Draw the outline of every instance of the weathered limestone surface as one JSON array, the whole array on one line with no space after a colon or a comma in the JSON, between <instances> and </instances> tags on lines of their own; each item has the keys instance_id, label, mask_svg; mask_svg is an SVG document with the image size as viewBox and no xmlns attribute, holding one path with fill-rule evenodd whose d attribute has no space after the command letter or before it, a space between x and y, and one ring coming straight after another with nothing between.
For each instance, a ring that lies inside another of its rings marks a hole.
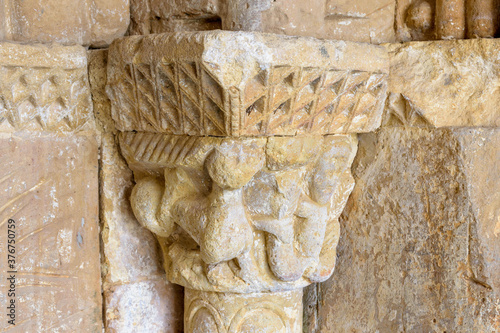
<instances>
[{"instance_id":1,"label":"weathered limestone surface","mask_svg":"<svg viewBox=\"0 0 500 333\"><path fill-rule=\"evenodd\" d=\"M265 0L261 1L239 0L174 0L170 1L152 0L131 0L131 22L130 33L134 35L180 31L195 31L221 29L228 30L269 32L288 35L307 36L319 38L345 40L374 43L390 42L395 41L394 21L396 1L392 0L353 1L339 0Z\"/></svg>"},{"instance_id":2,"label":"weathered limestone surface","mask_svg":"<svg viewBox=\"0 0 500 333\"><path fill-rule=\"evenodd\" d=\"M324 134L368 132L379 126L386 93L387 57L385 49L379 46L339 41L324 41L311 38L291 37L269 34L218 31L210 32L166 34L150 36L135 36L117 40L110 48L110 63L108 69L108 93L112 102L112 114L120 131L131 130L189 135L239 136L288 135L313 133Z\"/></svg>"},{"instance_id":3,"label":"weathered limestone surface","mask_svg":"<svg viewBox=\"0 0 500 333\"><path fill-rule=\"evenodd\" d=\"M132 173L120 155L113 135L104 133L101 148L101 199L101 221L103 225L102 235L104 260L103 267L103 284L105 302L106 327L108 332L182 332L182 290L178 287L167 282L159 260L158 249L154 236L146 229L140 226L133 214L130 205L129 197L133 186Z\"/></svg>"},{"instance_id":4,"label":"weathered limestone surface","mask_svg":"<svg viewBox=\"0 0 500 333\"><path fill-rule=\"evenodd\" d=\"M124 35L127 30L130 19L129 0L51 0L47 1L31 0L18 1L14 0L3 0L0 4L0 41L5 40L24 42L37 42L48 43L55 42L67 44L91 45L97 47L108 45L116 38Z\"/></svg>"},{"instance_id":5,"label":"weathered limestone surface","mask_svg":"<svg viewBox=\"0 0 500 333\"><path fill-rule=\"evenodd\" d=\"M10 135L0 134L0 171L0 201L2 205L0 212L2 224L0 231L0 270L4 273L9 270L7 266L7 219L16 220L16 233L17 288L16 292L17 318L15 327L10 326L5 319L1 321L0 326L5 332L74 332L74 327L80 327L82 332L102 332L101 315L102 311L99 254L97 164L97 143L95 138L79 135L72 137L57 137L53 136L35 137L20 134ZM5 309L7 302L7 282L5 277L0 283L0 303Z\"/></svg>"},{"instance_id":6,"label":"weathered limestone surface","mask_svg":"<svg viewBox=\"0 0 500 333\"><path fill-rule=\"evenodd\" d=\"M390 67L389 90L394 95L389 98L390 102L391 112L400 119L414 119L429 126L440 127L451 126L460 127L469 126L500 127L500 113L498 109L500 98L496 87L500 84L500 61L498 57L498 50L500 42L494 39L479 39L477 40L468 40L433 42L416 42L401 44L387 44L390 56Z\"/></svg>"},{"instance_id":7,"label":"weathered limestone surface","mask_svg":"<svg viewBox=\"0 0 500 333\"><path fill-rule=\"evenodd\" d=\"M48 131L62 133L72 133L76 131L92 130L94 126L93 121L92 106L87 76L87 61L85 49L81 46L39 45L24 45L2 41L0 45L0 107L0 132L26 131L33 132L41 132Z\"/></svg>"},{"instance_id":8,"label":"weathered limestone surface","mask_svg":"<svg viewBox=\"0 0 500 333\"><path fill-rule=\"evenodd\" d=\"M186 289L186 311L185 320L186 332L244 332L275 333L302 332L302 289L297 290L268 294L259 293L255 294L240 294L205 292L190 289Z\"/></svg>"},{"instance_id":9,"label":"weathered limestone surface","mask_svg":"<svg viewBox=\"0 0 500 333\"><path fill-rule=\"evenodd\" d=\"M177 33L124 38L112 43L110 50L107 91L112 103L112 116L118 125L121 152L134 174L135 185L130 196L132 209L139 223L157 235L163 254L163 264L168 280L187 288L185 302L185 329L187 333L213 331L246 333L257 331L299 333L302 327L301 288L313 282L326 281L334 269L339 231L338 218L353 187L350 167L358 146L355 133L374 129L379 125L385 98L388 59L384 48L356 43L323 41L311 38L289 37L267 34L217 31L201 33Z\"/></svg>"},{"instance_id":10,"label":"weathered limestone surface","mask_svg":"<svg viewBox=\"0 0 500 333\"><path fill-rule=\"evenodd\" d=\"M396 39L400 41L421 40L477 38L491 38L496 36L498 31L498 22L499 8L497 0L397 0L396 5L396 14L395 21Z\"/></svg>"},{"instance_id":11,"label":"weathered limestone surface","mask_svg":"<svg viewBox=\"0 0 500 333\"><path fill-rule=\"evenodd\" d=\"M335 248L338 241L338 228L337 219L353 186L349 169L356 150L356 137L349 135L317 136L290 138L275 137L254 139L208 138L139 133L124 133L121 137L121 147L128 164L136 173L136 185L131 195L132 207L140 223L161 237L160 242L163 249L164 265L169 281L197 290L241 293L290 290L303 287L313 282L323 281L330 276L335 264Z\"/></svg>"},{"instance_id":12,"label":"weathered limestone surface","mask_svg":"<svg viewBox=\"0 0 500 333\"><path fill-rule=\"evenodd\" d=\"M428 129L427 128L384 128L377 134L360 135L360 144L353 168L356 185L341 219L341 235L338 250L338 263L332 278L319 286L320 297L317 326L313 332L498 332L500 328L500 290L499 286L500 266L500 210L499 185L500 131L496 129Z\"/></svg>"},{"instance_id":13,"label":"weathered limestone surface","mask_svg":"<svg viewBox=\"0 0 500 333\"><path fill-rule=\"evenodd\" d=\"M89 77L92 90L92 99L99 128L102 132L100 167L100 203L102 229L103 279L103 287L105 303L105 324L107 332L149 332L182 332L182 320L183 294L180 287L167 282L161 265L155 238L149 231L139 225L131 210L129 198L133 185L132 173L121 156L113 133L116 132L111 116L111 106L104 89L106 81L107 50L91 50L89 54Z\"/></svg>"},{"instance_id":14,"label":"weathered limestone surface","mask_svg":"<svg viewBox=\"0 0 500 333\"><path fill-rule=\"evenodd\" d=\"M320 0L304 1L296 0L292 1L284 0L278 0L269 2L269 6L262 14L262 31L289 35L310 36L318 38L355 41L376 44L395 41L394 21L396 0Z\"/></svg>"},{"instance_id":15,"label":"weathered limestone surface","mask_svg":"<svg viewBox=\"0 0 500 333\"><path fill-rule=\"evenodd\" d=\"M98 216L98 144L94 129L89 87L86 73L87 65L85 49L79 46L69 47L13 44L15 43L0 43L0 173L0 256L0 270L4 273L12 269L7 266L7 221L12 218L16 223L16 250L15 257L16 293L15 298L8 298L6 277L1 279L0 303L4 309L11 299L15 299L17 316L15 328L2 319L0 329L7 332L74 332L75 327L79 327L81 332L102 332L102 310L99 255Z\"/></svg>"}]
</instances>

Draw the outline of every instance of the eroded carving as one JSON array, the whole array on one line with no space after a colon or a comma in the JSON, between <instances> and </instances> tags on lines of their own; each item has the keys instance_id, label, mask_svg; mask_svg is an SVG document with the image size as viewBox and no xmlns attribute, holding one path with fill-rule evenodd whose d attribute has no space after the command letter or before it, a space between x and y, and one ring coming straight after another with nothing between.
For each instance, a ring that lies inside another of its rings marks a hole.
<instances>
[{"instance_id":1,"label":"eroded carving","mask_svg":"<svg viewBox=\"0 0 500 333\"><path fill-rule=\"evenodd\" d=\"M110 60L108 90L112 103L113 115L120 129L190 135L241 136L350 133L370 131L378 126L385 98L386 86L386 53L378 47L345 42L320 41L308 38L294 38L264 34L219 32L168 34L128 38L113 44L110 49ZM354 63L350 57L366 59L361 63ZM297 48L302 50L299 56Z\"/></svg>"},{"instance_id":2,"label":"eroded carving","mask_svg":"<svg viewBox=\"0 0 500 333\"><path fill-rule=\"evenodd\" d=\"M91 121L93 116L90 92L87 75L87 65L85 49L77 46L72 47L32 45L25 45L10 43L0 43L0 130L5 131L23 130L38 131L57 131L64 132L81 130L92 126Z\"/></svg>"},{"instance_id":3,"label":"eroded carving","mask_svg":"<svg viewBox=\"0 0 500 333\"><path fill-rule=\"evenodd\" d=\"M211 291L247 292L288 290L324 280L330 276L335 262L335 249L339 234L337 219L353 186L350 167L356 151L357 141L354 135L253 138L210 138L141 133L124 133L121 137L122 151L129 164L139 176L131 197L133 210L141 223L160 237L164 253L166 271L170 280L193 289Z\"/></svg>"},{"instance_id":4,"label":"eroded carving","mask_svg":"<svg viewBox=\"0 0 500 333\"><path fill-rule=\"evenodd\" d=\"M375 46L255 33L215 31L199 33L183 33L128 37L117 41L110 48L107 91L112 103L112 113L119 130L121 152L134 173L136 184L131 195L131 204L135 215L141 224L156 234L163 252L163 261L168 280L189 288L186 298L186 333L215 331L224 332L300 332L300 313L280 315L269 311L267 300L279 301L282 293L296 293L309 284L326 280L333 272L339 235L338 218L354 185L350 169L357 147L356 133L375 129L380 123L385 99L388 58L385 49ZM252 297L256 302L255 312L236 320L241 309L248 307ZM300 309L300 296L289 309ZM199 302L191 299L198 293Z\"/></svg>"},{"instance_id":5,"label":"eroded carving","mask_svg":"<svg viewBox=\"0 0 500 333\"><path fill-rule=\"evenodd\" d=\"M302 332L302 290L297 290L277 293L229 294L196 291L191 289L186 289L185 328L186 332L209 332L232 333L254 332L269 333L297 333ZM223 306L229 303L233 306Z\"/></svg>"}]
</instances>

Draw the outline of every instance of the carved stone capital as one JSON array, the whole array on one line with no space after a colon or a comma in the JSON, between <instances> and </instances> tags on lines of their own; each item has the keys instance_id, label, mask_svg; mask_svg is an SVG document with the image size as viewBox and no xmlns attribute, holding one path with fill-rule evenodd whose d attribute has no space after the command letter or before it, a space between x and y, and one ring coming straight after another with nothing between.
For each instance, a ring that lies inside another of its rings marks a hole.
<instances>
[{"instance_id":1,"label":"carved stone capital","mask_svg":"<svg viewBox=\"0 0 500 333\"><path fill-rule=\"evenodd\" d=\"M265 34L232 32L206 32L130 37L115 42L110 49L108 92L112 102L113 116L120 129L120 144L122 153L135 175L136 183L131 195L132 208L139 222L156 234L163 251L164 267L169 280L186 287L186 332L200 332L213 326L220 332L252 332L267 324L271 332L300 332L299 290L310 283L323 281L330 277L334 269L339 231L338 218L354 185L350 170L357 148L356 133L375 129L380 123L386 88L387 58L382 48L343 42L321 41L309 38L295 38ZM278 305L284 306L289 298L293 314L272 310Z\"/></svg>"},{"instance_id":2,"label":"carved stone capital","mask_svg":"<svg viewBox=\"0 0 500 333\"><path fill-rule=\"evenodd\" d=\"M335 250L339 236L338 218L353 187L350 167L357 148L356 136L350 134L321 136L252 138L224 138L177 136L160 134L127 132L122 134L120 142L123 154L136 175L136 184L131 197L133 210L140 223L158 235L163 250L165 269L170 280L191 289L240 293L289 290L306 286L310 283L323 281L331 275L335 261Z\"/></svg>"}]
</instances>

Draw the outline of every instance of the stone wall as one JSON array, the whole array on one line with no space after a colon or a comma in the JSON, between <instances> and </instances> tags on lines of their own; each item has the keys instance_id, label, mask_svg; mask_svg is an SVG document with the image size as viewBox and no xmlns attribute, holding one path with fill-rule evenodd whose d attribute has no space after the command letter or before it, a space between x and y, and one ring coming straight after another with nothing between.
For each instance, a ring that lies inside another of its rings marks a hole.
<instances>
[{"instance_id":1,"label":"stone wall","mask_svg":"<svg viewBox=\"0 0 500 333\"><path fill-rule=\"evenodd\" d=\"M138 117L126 98L138 86L137 110L152 102L155 82L137 65L132 80L106 76L112 63L124 62L123 73L136 64L130 60L140 54L140 65L150 56L139 52L145 37L130 37L109 57L108 46L123 36L177 32L177 42L190 31L223 30L257 32L232 44L228 33L227 48L247 56L258 43L273 45L280 38L259 36L258 32L378 44L379 58L387 59L391 66L362 80L358 66L378 66L367 59L373 51L361 43L342 68L334 93L327 92L327 76L312 71L314 65L330 63L322 58L345 46L332 43L315 53L297 39L291 39L275 57L287 59L277 70L260 69L244 91L243 104L258 96L241 114L241 119L263 110L250 131L243 121L235 132L236 136L351 133L370 132L358 135L357 154L351 170L355 185L340 218L340 238L332 259L336 266L330 279L305 288L303 332L500 332L500 211L499 176L500 114L497 107L499 74L498 7L497 0L308 0L184 0L0 1L0 248L1 258L7 257L8 226L16 222L17 327L2 320L0 326L6 332L72 332L76 326L87 332L180 332L193 329L192 323L183 328L184 288L168 282L164 254L167 243L139 224L129 200L135 184L153 164L141 160L139 165L120 148L119 130L157 131L177 135L231 135L236 122L199 128L182 125L167 127L144 116L141 127L130 127L125 118ZM188 91L185 100L212 98L215 92L234 94L221 80L184 59L171 76L172 89ZM316 129L311 110L319 110L318 101L330 101L340 126L330 132ZM309 98L311 107L302 110L312 117L300 133L281 113L297 111L288 102ZM187 291L188 314L199 299L217 305L217 293ZM205 119L234 108L234 100L214 101ZM118 90L105 85L123 83L118 104L112 114L110 100ZM367 126L341 126L355 108L361 111L350 117ZM7 304L7 281L2 276L0 304ZM269 118L281 122L272 130L262 129L262 122ZM151 104L145 109L170 110L158 99L158 106ZM387 90L372 82L386 80L380 73L387 73ZM194 54L197 44L189 40L184 47ZM6 260L0 260L2 275L10 269ZM223 296L242 307L244 300ZM379 110L384 110L371 123L368 119ZM237 317L229 308L221 316ZM181 50L170 60L179 62ZM180 47L162 48L165 54ZM219 79L210 91L202 90ZM190 112L182 97L183 112ZM273 108L272 100L285 99ZM260 295L247 298L256 304ZM246 47L237 46L245 39Z\"/></svg>"}]
</instances>

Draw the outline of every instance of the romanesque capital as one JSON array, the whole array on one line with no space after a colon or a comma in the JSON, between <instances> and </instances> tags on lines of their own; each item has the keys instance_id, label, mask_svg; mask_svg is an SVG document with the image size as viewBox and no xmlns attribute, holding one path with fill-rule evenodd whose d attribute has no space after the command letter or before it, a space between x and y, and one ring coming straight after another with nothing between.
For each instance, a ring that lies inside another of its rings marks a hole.
<instances>
[{"instance_id":1,"label":"romanesque capital","mask_svg":"<svg viewBox=\"0 0 500 333\"><path fill-rule=\"evenodd\" d=\"M120 144L122 153L135 176L136 184L131 195L132 208L139 222L156 234L163 251L164 267L169 280L186 287L186 332L198 332L201 327L216 327L219 332L252 332L265 326L269 332L299 332L302 312L301 287L325 280L333 273L339 236L338 218L354 185L350 170L357 148L357 132L371 131L379 126L386 94L387 56L383 48L376 46L265 34L217 31L198 33L182 33L122 38L110 47L107 90L112 102L113 116L120 130ZM293 312L282 311L285 306Z\"/></svg>"}]
</instances>

